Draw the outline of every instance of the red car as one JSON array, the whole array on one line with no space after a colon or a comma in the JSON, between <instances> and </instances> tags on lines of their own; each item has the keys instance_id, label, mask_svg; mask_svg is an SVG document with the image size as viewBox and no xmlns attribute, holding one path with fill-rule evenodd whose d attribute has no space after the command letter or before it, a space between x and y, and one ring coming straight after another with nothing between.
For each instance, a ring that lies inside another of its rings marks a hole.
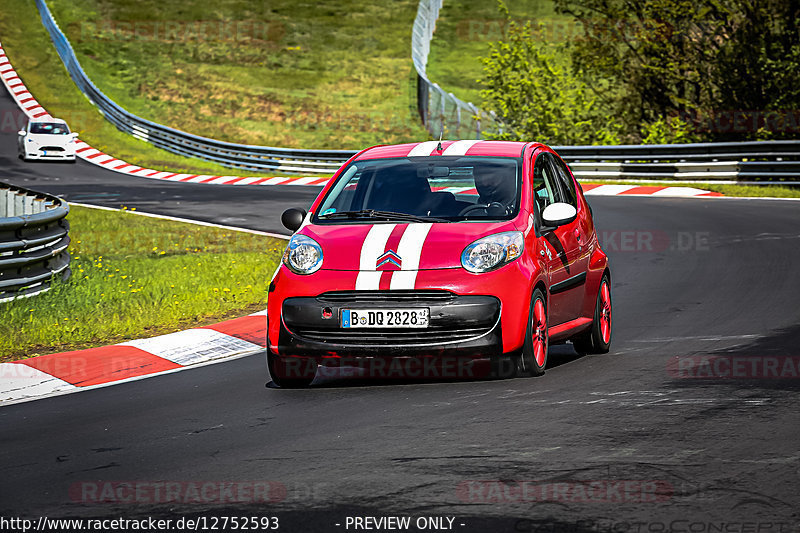
<instances>
[{"instance_id":1,"label":"red car","mask_svg":"<svg viewBox=\"0 0 800 533\"><path fill-rule=\"evenodd\" d=\"M612 335L610 271L606 254L600 248L588 203L566 164L551 148L539 143L491 141L429 141L420 143L373 147L356 154L334 175L308 211L288 209L281 220L294 233L269 288L267 362L274 384L283 387L309 386L319 366L340 366L344 361L439 357L491 360L493 369L511 368L516 375L539 375L545 371L549 344L571 341L579 353L607 353Z\"/></svg>"}]
</instances>

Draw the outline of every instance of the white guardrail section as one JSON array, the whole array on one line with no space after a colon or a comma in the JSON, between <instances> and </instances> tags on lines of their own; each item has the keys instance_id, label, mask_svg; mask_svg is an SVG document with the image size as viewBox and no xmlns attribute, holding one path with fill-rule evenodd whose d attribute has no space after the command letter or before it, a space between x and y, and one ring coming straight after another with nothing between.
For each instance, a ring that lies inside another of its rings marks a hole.
<instances>
[{"instance_id":1,"label":"white guardrail section","mask_svg":"<svg viewBox=\"0 0 800 533\"><path fill-rule=\"evenodd\" d=\"M48 290L55 276L66 278L70 275L69 265L70 256L67 250L70 240L68 234L69 224L65 219L69 211L68 204L57 197L32 191L0 182L0 303L16 298L31 296Z\"/></svg>"},{"instance_id":2,"label":"white guardrail section","mask_svg":"<svg viewBox=\"0 0 800 533\"><path fill-rule=\"evenodd\" d=\"M767 184L800 185L800 140L661 145L571 146L554 147L570 166L578 179L666 180L748 182ZM350 150L305 150L234 144L201 137L151 122L131 114L109 99L90 81L81 67L68 40L58 27L44 0L36 0L42 19L65 66L76 84L107 118L121 130L174 153L214 161L224 166L261 171L265 170L323 175L332 173L356 151ZM442 130L446 139L467 138L480 138L483 131L493 131L501 127L493 113L487 113L468 102L463 102L428 79L426 69L431 41L443 0L420 0L412 32L412 59L418 75L418 105L420 116L432 137L438 138Z\"/></svg>"}]
</instances>

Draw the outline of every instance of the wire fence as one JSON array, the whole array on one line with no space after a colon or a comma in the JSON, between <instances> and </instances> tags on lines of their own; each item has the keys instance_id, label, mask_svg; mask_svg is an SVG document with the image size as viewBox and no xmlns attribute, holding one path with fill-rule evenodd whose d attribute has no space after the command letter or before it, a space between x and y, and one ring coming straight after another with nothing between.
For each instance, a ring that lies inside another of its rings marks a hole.
<instances>
[{"instance_id":1,"label":"wire fence","mask_svg":"<svg viewBox=\"0 0 800 533\"><path fill-rule=\"evenodd\" d=\"M470 102L465 102L457 97L451 92L447 92L436 83L430 81L427 75L427 66L431 42L442 5L444 0L420 0L412 32L412 58L417 75L417 93L418 111L423 124L433 137L438 137L441 133L443 138L454 139L471 138L482 139L485 132L502 131L502 127L493 111L485 112Z\"/></svg>"}]
</instances>

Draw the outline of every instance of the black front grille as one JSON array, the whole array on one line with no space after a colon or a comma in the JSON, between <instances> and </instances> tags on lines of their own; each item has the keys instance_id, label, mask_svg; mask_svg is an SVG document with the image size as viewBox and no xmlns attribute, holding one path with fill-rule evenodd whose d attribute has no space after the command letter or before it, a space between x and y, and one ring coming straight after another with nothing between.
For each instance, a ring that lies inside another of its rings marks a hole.
<instances>
[{"instance_id":1,"label":"black front grille","mask_svg":"<svg viewBox=\"0 0 800 533\"><path fill-rule=\"evenodd\" d=\"M501 303L497 297L485 295L460 295L444 290L389 290L385 291L330 291L315 297L290 297L282 303L282 324L279 342L280 351L289 354L372 356L397 356L418 353L493 353L502 348L502 337L500 329ZM403 308L428 309L430 322L427 328L341 328L343 310L398 309Z\"/></svg>"},{"instance_id":2,"label":"black front grille","mask_svg":"<svg viewBox=\"0 0 800 533\"><path fill-rule=\"evenodd\" d=\"M429 328L423 329L403 330L378 328L362 329L357 328L333 330L329 329L316 329L304 327L293 327L292 332L301 338L321 343L350 344L380 346L404 344L435 344L468 340L487 334L493 328L489 327L449 329Z\"/></svg>"},{"instance_id":3,"label":"black front grille","mask_svg":"<svg viewBox=\"0 0 800 533\"><path fill-rule=\"evenodd\" d=\"M318 296L317 300L321 302L334 304L336 303L355 304L368 302L378 304L392 302L410 303L419 302L425 302L446 303L455 299L456 295L451 292L442 290L391 290L387 291L333 291L324 293Z\"/></svg>"},{"instance_id":4,"label":"black front grille","mask_svg":"<svg viewBox=\"0 0 800 533\"><path fill-rule=\"evenodd\" d=\"M40 148L40 151L48 151L61 152L65 151L63 147L53 146L45 146Z\"/></svg>"}]
</instances>

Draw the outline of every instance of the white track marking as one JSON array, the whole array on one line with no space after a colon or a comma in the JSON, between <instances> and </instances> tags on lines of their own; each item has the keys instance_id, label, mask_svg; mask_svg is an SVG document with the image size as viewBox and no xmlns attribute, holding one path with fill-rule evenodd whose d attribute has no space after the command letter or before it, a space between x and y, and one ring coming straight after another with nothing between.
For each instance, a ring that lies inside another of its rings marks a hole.
<instances>
[{"instance_id":1,"label":"white track marking","mask_svg":"<svg viewBox=\"0 0 800 533\"><path fill-rule=\"evenodd\" d=\"M152 338L135 340L123 343L119 346L132 346L183 366L188 366L217 359L246 354L257 353L263 351L262 347L244 340L209 329L191 329Z\"/></svg>"},{"instance_id":2,"label":"white track marking","mask_svg":"<svg viewBox=\"0 0 800 533\"><path fill-rule=\"evenodd\" d=\"M446 148L442 154L444 156L461 156L465 155L468 150L476 143L480 142L480 140L460 140L455 142Z\"/></svg>"},{"instance_id":3,"label":"white track marking","mask_svg":"<svg viewBox=\"0 0 800 533\"><path fill-rule=\"evenodd\" d=\"M318 179L320 178L318 177L305 177L294 180L291 185L305 185Z\"/></svg>"},{"instance_id":4,"label":"white track marking","mask_svg":"<svg viewBox=\"0 0 800 533\"><path fill-rule=\"evenodd\" d=\"M290 180L290 178L286 177L275 177L263 182L263 185L277 185L285 182Z\"/></svg>"},{"instance_id":5,"label":"white track marking","mask_svg":"<svg viewBox=\"0 0 800 533\"><path fill-rule=\"evenodd\" d=\"M695 188L687 187L669 187L653 193L652 192L652 196L668 196L673 197L696 196L700 194L704 194L706 191Z\"/></svg>"},{"instance_id":6,"label":"white track marking","mask_svg":"<svg viewBox=\"0 0 800 533\"><path fill-rule=\"evenodd\" d=\"M600 185L602 186L593 189L589 191L586 191L585 195L595 195L599 196L610 195L617 195L621 193L634 188L636 186L630 185Z\"/></svg>"},{"instance_id":7,"label":"white track marking","mask_svg":"<svg viewBox=\"0 0 800 533\"><path fill-rule=\"evenodd\" d=\"M20 363L0 363L0 402L4 405L10 401L22 401L55 393L74 390L76 386L37 369Z\"/></svg>"},{"instance_id":8,"label":"white track marking","mask_svg":"<svg viewBox=\"0 0 800 533\"><path fill-rule=\"evenodd\" d=\"M247 185L254 182L262 178L250 177L249 177L241 180L235 183L235 185Z\"/></svg>"},{"instance_id":9,"label":"white track marking","mask_svg":"<svg viewBox=\"0 0 800 533\"><path fill-rule=\"evenodd\" d=\"M187 223L201 226L212 227L233 231L248 233L276 238L284 240L289 240L290 236L274 233L217 224L169 216L130 210L125 210L124 213L135 215ZM117 212L124 211L120 209L74 202L69 202L70 205L102 210Z\"/></svg>"}]
</instances>

